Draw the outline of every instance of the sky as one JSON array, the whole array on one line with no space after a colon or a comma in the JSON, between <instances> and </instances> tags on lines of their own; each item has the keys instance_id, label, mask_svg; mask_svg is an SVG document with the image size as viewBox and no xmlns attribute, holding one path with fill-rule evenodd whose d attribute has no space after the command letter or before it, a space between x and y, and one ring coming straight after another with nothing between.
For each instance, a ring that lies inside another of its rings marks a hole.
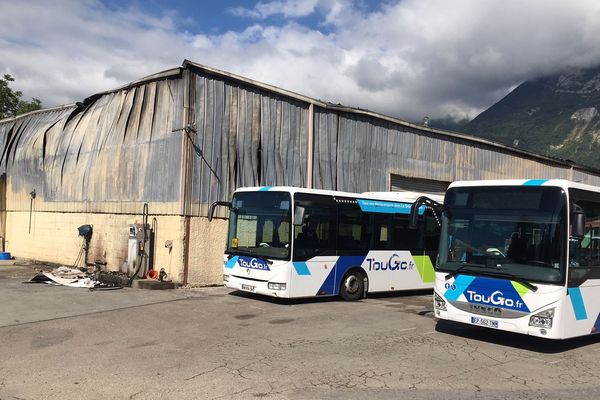
<instances>
[{"instance_id":1,"label":"sky","mask_svg":"<svg viewBox=\"0 0 600 400\"><path fill-rule=\"evenodd\" d=\"M16 80L11 87L23 91L25 98L37 97L48 107L71 103L163 70L180 66L184 58L325 101L363 108L407 120L420 121L426 116L430 118L472 118L496 102L522 81L572 68L584 68L600 65L600 3L596 0L386 0L225 0L221 1L101 0L30 0L24 1L0 0L0 74L10 73Z\"/></svg>"}]
</instances>

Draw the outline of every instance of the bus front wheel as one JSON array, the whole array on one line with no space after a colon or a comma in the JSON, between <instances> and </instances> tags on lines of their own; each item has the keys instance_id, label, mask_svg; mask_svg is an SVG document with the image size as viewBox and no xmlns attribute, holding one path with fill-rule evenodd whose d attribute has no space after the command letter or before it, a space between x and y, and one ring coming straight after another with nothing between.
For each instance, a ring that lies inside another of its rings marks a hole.
<instances>
[{"instance_id":1,"label":"bus front wheel","mask_svg":"<svg viewBox=\"0 0 600 400\"><path fill-rule=\"evenodd\" d=\"M355 270L347 273L341 283L340 291L340 295L343 300L350 301L354 301L359 299L363 297L365 288L365 278L361 271Z\"/></svg>"}]
</instances>

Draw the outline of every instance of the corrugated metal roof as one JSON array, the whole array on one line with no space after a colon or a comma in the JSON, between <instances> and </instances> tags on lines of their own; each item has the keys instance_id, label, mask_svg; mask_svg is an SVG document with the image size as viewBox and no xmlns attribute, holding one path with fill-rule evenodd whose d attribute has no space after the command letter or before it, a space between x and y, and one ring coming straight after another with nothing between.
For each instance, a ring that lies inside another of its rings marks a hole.
<instances>
[{"instance_id":1,"label":"corrugated metal roof","mask_svg":"<svg viewBox=\"0 0 600 400\"><path fill-rule=\"evenodd\" d=\"M117 88L94 94L95 95L90 96L84 100L84 104L88 99L92 99L106 94L114 93L120 91L129 89L134 87L143 85L150 82L170 78L177 78L181 77L183 69L182 67L176 67L159 72L139 79L128 83Z\"/></svg>"},{"instance_id":2,"label":"corrugated metal roof","mask_svg":"<svg viewBox=\"0 0 600 400\"><path fill-rule=\"evenodd\" d=\"M5 119L0 119L0 124L7 123L11 123L19 119L25 118L36 115L58 111L62 111L71 108L75 109L77 106L73 103L71 104L67 104L54 107L50 108L44 108L39 110L31 111L27 113L16 115L18 116L3 118Z\"/></svg>"},{"instance_id":3,"label":"corrugated metal roof","mask_svg":"<svg viewBox=\"0 0 600 400\"><path fill-rule=\"evenodd\" d=\"M495 142L462 133L433 128L428 126L420 125L372 111L364 109L346 106L316 99L268 84L260 82L232 73L224 71L187 60L184 60L182 67L200 70L206 74L217 76L223 79L235 81L250 86L303 102L316 105L329 110L361 115L376 118L380 120L394 123L412 129L454 139L459 139L466 142L481 145L506 152L554 164L600 175L600 170L590 167L577 164L570 161L560 159L546 156L522 149L518 149Z\"/></svg>"},{"instance_id":4,"label":"corrugated metal roof","mask_svg":"<svg viewBox=\"0 0 600 400\"><path fill-rule=\"evenodd\" d=\"M360 192L388 190L390 186L390 174L444 181L475 178L484 179L529 175L536 178L568 178L593 183L600 182L600 171L462 134L449 132L418 125L371 111L324 102L283 89L185 60L183 66L154 74L115 89L88 97L84 102L37 111L0 121L0 147L3 151L0 168L13 170L10 179L13 189L26 194L29 186L43 187L43 198L56 202L132 202L149 201L173 203L184 202L186 215L194 206L193 215L204 215L210 201L228 199L237 186L268 184L305 186L307 178L307 135L310 104L314 105L314 168L312 176L315 188ZM191 122L197 123L195 139L202 148L204 159L195 157L189 165L190 173L182 173L182 136L171 132ZM188 188L190 195L184 196L177 192ZM184 121L185 109L189 115L188 123Z\"/></svg>"},{"instance_id":5,"label":"corrugated metal roof","mask_svg":"<svg viewBox=\"0 0 600 400\"><path fill-rule=\"evenodd\" d=\"M598 169L578 164L571 161L546 156L526 150L514 148L506 145L462 133L433 128L386 115L365 109L336 104L309 97L301 94L272 85L253 80L249 78L200 64L186 59L182 62L182 66L165 70L131 82L117 88L94 94L85 99L83 105L101 96L145 84L152 81L168 78L176 78L181 76L183 69L194 69L199 70L209 75L217 76L223 79L234 81L296 100L316 105L329 110L367 116L401 125L405 127L445 137L462 140L468 143L479 144L503 151L535 159L582 171L600 175L600 170ZM48 109L39 110L32 113L46 112L75 106L71 104ZM0 120L0 123L17 118L23 117L21 116ZM32 114L28 113L23 116Z\"/></svg>"}]
</instances>

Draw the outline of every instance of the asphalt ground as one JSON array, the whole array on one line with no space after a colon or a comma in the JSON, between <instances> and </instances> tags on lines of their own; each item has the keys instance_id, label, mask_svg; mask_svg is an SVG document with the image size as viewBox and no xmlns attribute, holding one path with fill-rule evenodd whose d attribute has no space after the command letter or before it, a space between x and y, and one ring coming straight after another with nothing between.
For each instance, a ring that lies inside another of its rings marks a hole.
<instances>
[{"instance_id":1,"label":"asphalt ground","mask_svg":"<svg viewBox=\"0 0 600 400\"><path fill-rule=\"evenodd\" d=\"M432 317L431 293L417 292L394 296L382 295L351 303L330 299L315 299L291 302L257 297L221 288L158 291L135 289L96 291L38 284L22 284L36 273L31 266L0 266L0 399L405 399L561 399L600 398L600 337L591 337L559 342L517 335L481 328L438 322Z\"/></svg>"}]
</instances>

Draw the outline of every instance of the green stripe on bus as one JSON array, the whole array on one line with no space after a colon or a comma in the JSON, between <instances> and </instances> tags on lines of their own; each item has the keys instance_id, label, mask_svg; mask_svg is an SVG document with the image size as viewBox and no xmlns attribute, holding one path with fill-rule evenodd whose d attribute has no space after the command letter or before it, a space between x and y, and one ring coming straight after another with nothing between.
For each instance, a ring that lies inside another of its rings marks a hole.
<instances>
[{"instance_id":1,"label":"green stripe on bus","mask_svg":"<svg viewBox=\"0 0 600 400\"><path fill-rule=\"evenodd\" d=\"M512 284L515 289L520 296L522 297L527 293L529 292L529 289L523 285L517 282L513 281L511 281Z\"/></svg>"},{"instance_id":2,"label":"green stripe on bus","mask_svg":"<svg viewBox=\"0 0 600 400\"><path fill-rule=\"evenodd\" d=\"M421 277L423 283L433 283L435 280L435 274L433 266L430 258L426 255L418 255L420 256L413 255L414 260L418 271Z\"/></svg>"}]
</instances>

